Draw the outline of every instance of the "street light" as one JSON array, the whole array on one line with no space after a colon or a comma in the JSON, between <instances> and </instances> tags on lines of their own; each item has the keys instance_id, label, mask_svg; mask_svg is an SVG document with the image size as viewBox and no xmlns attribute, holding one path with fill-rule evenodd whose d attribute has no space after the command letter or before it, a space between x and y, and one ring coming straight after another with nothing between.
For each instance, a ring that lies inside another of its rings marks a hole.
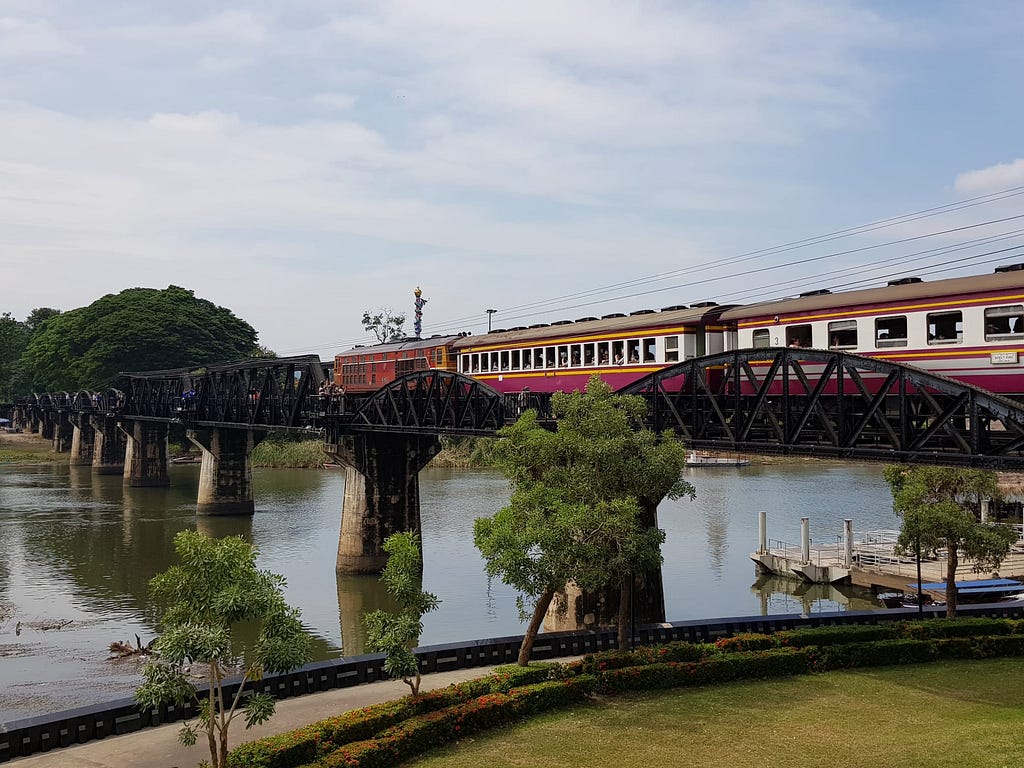
<instances>
[{"instance_id":1,"label":"street light","mask_svg":"<svg viewBox=\"0 0 1024 768\"><path fill-rule=\"evenodd\" d=\"M488 332L492 331L491 330L492 320L492 315L498 311L495 309L486 309L485 311L488 316Z\"/></svg>"}]
</instances>

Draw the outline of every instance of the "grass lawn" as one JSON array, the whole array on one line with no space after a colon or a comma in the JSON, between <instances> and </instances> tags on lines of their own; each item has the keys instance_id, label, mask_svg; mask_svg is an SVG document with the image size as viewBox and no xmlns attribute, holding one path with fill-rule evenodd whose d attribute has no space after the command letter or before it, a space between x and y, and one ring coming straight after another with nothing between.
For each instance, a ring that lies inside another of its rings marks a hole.
<instances>
[{"instance_id":1,"label":"grass lawn","mask_svg":"<svg viewBox=\"0 0 1024 768\"><path fill-rule=\"evenodd\" d=\"M730 768L907 768L911 767L1002 768L1024 765L1024 659L1000 659L833 672L820 675L641 694L609 699L540 717L516 727L481 735L411 763L419 768L468 768L613 766L620 768L671 766Z\"/></svg>"}]
</instances>

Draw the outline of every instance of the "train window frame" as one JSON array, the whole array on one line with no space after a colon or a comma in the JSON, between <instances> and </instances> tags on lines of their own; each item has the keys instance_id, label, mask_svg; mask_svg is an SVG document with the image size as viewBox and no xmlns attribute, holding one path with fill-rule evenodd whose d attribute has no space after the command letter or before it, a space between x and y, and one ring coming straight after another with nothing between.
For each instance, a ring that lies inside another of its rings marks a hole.
<instances>
[{"instance_id":1,"label":"train window frame","mask_svg":"<svg viewBox=\"0 0 1024 768\"><path fill-rule=\"evenodd\" d=\"M985 333L984 337L986 341L999 341L1020 339L1024 338L1024 304L1004 305L992 307L986 307L984 311L984 325ZM1014 326L1007 322L1007 331L1003 331L991 320L1004 318L1017 319L1015 326L1018 330L1013 330Z\"/></svg>"},{"instance_id":2,"label":"train window frame","mask_svg":"<svg viewBox=\"0 0 1024 768\"><path fill-rule=\"evenodd\" d=\"M533 354L534 352L532 348L521 349L521 370L530 370L533 366Z\"/></svg>"},{"instance_id":3,"label":"train window frame","mask_svg":"<svg viewBox=\"0 0 1024 768\"><path fill-rule=\"evenodd\" d=\"M611 351L611 343L608 341L604 341L597 344L597 364L607 366L611 365L612 360Z\"/></svg>"},{"instance_id":4,"label":"train window frame","mask_svg":"<svg viewBox=\"0 0 1024 768\"><path fill-rule=\"evenodd\" d=\"M521 370L521 350L515 349L510 352L510 370L516 371Z\"/></svg>"},{"instance_id":5,"label":"train window frame","mask_svg":"<svg viewBox=\"0 0 1024 768\"><path fill-rule=\"evenodd\" d=\"M642 358L642 362L647 363L653 363L657 361L657 340L653 337L645 337L642 341L641 346Z\"/></svg>"},{"instance_id":6,"label":"train window frame","mask_svg":"<svg viewBox=\"0 0 1024 768\"><path fill-rule=\"evenodd\" d=\"M557 351L555 346L545 347L545 368L552 369L557 367Z\"/></svg>"},{"instance_id":7,"label":"train window frame","mask_svg":"<svg viewBox=\"0 0 1024 768\"><path fill-rule=\"evenodd\" d=\"M611 359L613 365L621 365L625 363L624 348L624 340L618 340L613 342L612 343L612 355Z\"/></svg>"},{"instance_id":8,"label":"train window frame","mask_svg":"<svg viewBox=\"0 0 1024 768\"><path fill-rule=\"evenodd\" d=\"M542 370L545 368L544 355L544 347L538 347L533 350L534 360L533 368Z\"/></svg>"},{"instance_id":9,"label":"train window frame","mask_svg":"<svg viewBox=\"0 0 1024 768\"><path fill-rule=\"evenodd\" d=\"M569 363L570 367L582 367L582 344L571 344L569 347Z\"/></svg>"},{"instance_id":10,"label":"train window frame","mask_svg":"<svg viewBox=\"0 0 1024 768\"><path fill-rule=\"evenodd\" d=\"M665 362L679 362L679 335L671 335L665 337L664 345L665 349Z\"/></svg>"},{"instance_id":11,"label":"train window frame","mask_svg":"<svg viewBox=\"0 0 1024 768\"><path fill-rule=\"evenodd\" d=\"M811 348L813 345L813 328L811 324L807 323L787 325L785 329L785 334L786 346L798 348Z\"/></svg>"},{"instance_id":12,"label":"train window frame","mask_svg":"<svg viewBox=\"0 0 1024 768\"><path fill-rule=\"evenodd\" d=\"M626 362L629 364L638 364L640 361L640 339L628 339L626 342Z\"/></svg>"},{"instance_id":13,"label":"train window frame","mask_svg":"<svg viewBox=\"0 0 1024 768\"><path fill-rule=\"evenodd\" d=\"M949 345L962 344L964 333L963 310L945 310L943 311L927 313L926 318L927 344L932 345ZM952 328L947 324L953 323Z\"/></svg>"},{"instance_id":14,"label":"train window frame","mask_svg":"<svg viewBox=\"0 0 1024 768\"><path fill-rule=\"evenodd\" d=\"M583 344L583 362L584 366L592 367L595 363L597 359L596 354L596 344L592 342Z\"/></svg>"},{"instance_id":15,"label":"train window frame","mask_svg":"<svg viewBox=\"0 0 1024 768\"><path fill-rule=\"evenodd\" d=\"M753 349L768 348L771 346L771 334L769 328L762 328L760 329L754 329L752 333L752 340L751 345Z\"/></svg>"},{"instance_id":16,"label":"train window frame","mask_svg":"<svg viewBox=\"0 0 1024 768\"><path fill-rule=\"evenodd\" d=\"M495 351L490 353L490 372L500 372L500 356L499 352Z\"/></svg>"},{"instance_id":17,"label":"train window frame","mask_svg":"<svg viewBox=\"0 0 1024 768\"><path fill-rule=\"evenodd\" d=\"M906 315L887 315L874 318L874 342L877 349L885 348L906 347L908 343L908 320ZM902 336L897 336L892 334L893 329L897 329L902 320ZM880 335L883 331L887 334L884 338Z\"/></svg>"},{"instance_id":18,"label":"train window frame","mask_svg":"<svg viewBox=\"0 0 1024 768\"><path fill-rule=\"evenodd\" d=\"M838 320L829 322L827 327L829 343L829 349L856 349L858 346L858 326L856 320ZM852 344L851 341L851 332L852 334Z\"/></svg>"},{"instance_id":19,"label":"train window frame","mask_svg":"<svg viewBox=\"0 0 1024 768\"><path fill-rule=\"evenodd\" d=\"M556 357L557 367L562 368L568 367L569 363L569 349L568 345L557 345L556 349L557 353Z\"/></svg>"},{"instance_id":20,"label":"train window frame","mask_svg":"<svg viewBox=\"0 0 1024 768\"><path fill-rule=\"evenodd\" d=\"M506 350L498 352L499 356L500 371L508 371L510 368L510 352Z\"/></svg>"}]
</instances>

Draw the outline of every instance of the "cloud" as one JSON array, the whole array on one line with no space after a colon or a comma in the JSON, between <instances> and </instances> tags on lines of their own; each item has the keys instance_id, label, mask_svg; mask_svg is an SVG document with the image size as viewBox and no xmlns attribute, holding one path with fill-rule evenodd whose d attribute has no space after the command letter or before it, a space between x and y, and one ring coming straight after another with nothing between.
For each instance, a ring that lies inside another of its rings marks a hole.
<instances>
[{"instance_id":1,"label":"cloud","mask_svg":"<svg viewBox=\"0 0 1024 768\"><path fill-rule=\"evenodd\" d=\"M957 192L970 195L980 195L995 192L1013 187L1024 185L1024 158L1019 158L1007 163L1003 163L959 174L956 178L954 186Z\"/></svg>"},{"instance_id":2,"label":"cloud","mask_svg":"<svg viewBox=\"0 0 1024 768\"><path fill-rule=\"evenodd\" d=\"M68 55L80 53L80 49L71 43L46 20L27 20L0 16L0 57L6 59L52 55Z\"/></svg>"},{"instance_id":3,"label":"cloud","mask_svg":"<svg viewBox=\"0 0 1024 768\"><path fill-rule=\"evenodd\" d=\"M357 96L351 94L326 92L324 93L318 93L313 96L313 101L317 104L334 110L343 111L351 109L355 104L357 100Z\"/></svg>"}]
</instances>

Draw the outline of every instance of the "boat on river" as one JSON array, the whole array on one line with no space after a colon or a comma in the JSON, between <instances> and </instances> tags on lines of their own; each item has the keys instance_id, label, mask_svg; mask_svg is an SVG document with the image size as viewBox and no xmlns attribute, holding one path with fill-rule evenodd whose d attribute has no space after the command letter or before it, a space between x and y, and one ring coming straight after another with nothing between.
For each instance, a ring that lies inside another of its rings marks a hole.
<instances>
[{"instance_id":1,"label":"boat on river","mask_svg":"<svg viewBox=\"0 0 1024 768\"><path fill-rule=\"evenodd\" d=\"M1024 600L1024 582L1014 579L996 578L991 579L960 581L956 582L957 596L957 601L962 604L999 602L1005 600ZM947 582L926 582L921 585L922 592L927 596L927 592L946 594ZM908 596L908 602L916 607L916 597ZM917 584L907 584L908 589L917 590Z\"/></svg>"},{"instance_id":2,"label":"boat on river","mask_svg":"<svg viewBox=\"0 0 1024 768\"><path fill-rule=\"evenodd\" d=\"M705 453L699 453L695 451L691 451L686 460L685 465L688 467L740 467L749 465L751 461L737 457L725 457L715 456Z\"/></svg>"}]
</instances>

